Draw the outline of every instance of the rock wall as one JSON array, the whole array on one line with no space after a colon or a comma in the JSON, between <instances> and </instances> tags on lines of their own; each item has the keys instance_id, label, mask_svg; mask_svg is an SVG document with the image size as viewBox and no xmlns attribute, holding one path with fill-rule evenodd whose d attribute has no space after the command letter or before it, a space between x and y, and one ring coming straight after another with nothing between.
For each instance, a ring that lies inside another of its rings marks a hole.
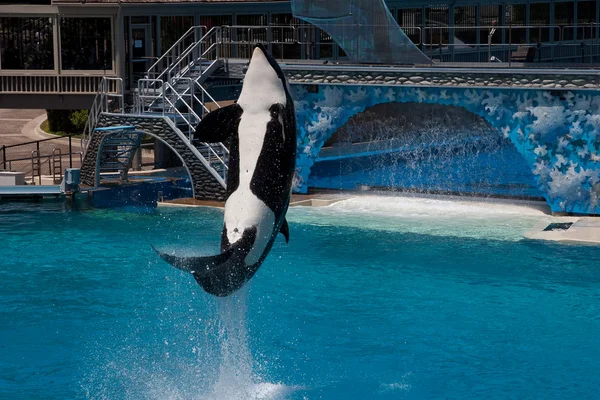
<instances>
[{"instance_id":1,"label":"rock wall","mask_svg":"<svg viewBox=\"0 0 600 400\"><path fill-rule=\"evenodd\" d=\"M596 72L575 71L556 73L547 73L542 70L531 72L498 68L492 72L484 69L479 70L462 68L456 71L448 72L433 68L428 69L410 68L370 68L366 71L362 68L354 70L337 67L312 66L310 70L297 67L283 67L290 83L319 84L376 85L458 87L539 88L548 89L600 89L600 77Z\"/></svg>"},{"instance_id":2,"label":"rock wall","mask_svg":"<svg viewBox=\"0 0 600 400\"><path fill-rule=\"evenodd\" d=\"M180 155L190 172L195 198L202 200L213 200L224 201L226 195L225 190L221 185L210 173L187 145L173 129L166 117L130 115L102 114L98 123L98 127L119 126L134 126L139 130L159 138L171 147ZM81 169L82 182L93 187L95 176L95 168L98 150L105 133L95 132L92 138Z\"/></svg>"}]
</instances>

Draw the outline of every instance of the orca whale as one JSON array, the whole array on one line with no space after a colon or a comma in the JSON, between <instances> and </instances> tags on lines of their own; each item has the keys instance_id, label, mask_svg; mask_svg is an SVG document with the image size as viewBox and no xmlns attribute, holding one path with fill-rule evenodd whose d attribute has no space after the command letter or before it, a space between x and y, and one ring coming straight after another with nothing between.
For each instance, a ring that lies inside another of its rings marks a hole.
<instances>
[{"instance_id":1,"label":"orca whale","mask_svg":"<svg viewBox=\"0 0 600 400\"><path fill-rule=\"evenodd\" d=\"M294 106L283 71L262 45L256 45L244 78L241 93L236 103L213 111L205 116L196 128L194 139L207 143L229 142L230 155L228 164L227 191L220 254L207 257L181 257L156 250L160 257L177 268L191 272L198 283L207 292L216 296L227 296L243 286L256 272L267 256L279 232L289 241L289 229L285 217L290 200L293 177L295 172L296 144L296 126Z\"/></svg>"}]
</instances>

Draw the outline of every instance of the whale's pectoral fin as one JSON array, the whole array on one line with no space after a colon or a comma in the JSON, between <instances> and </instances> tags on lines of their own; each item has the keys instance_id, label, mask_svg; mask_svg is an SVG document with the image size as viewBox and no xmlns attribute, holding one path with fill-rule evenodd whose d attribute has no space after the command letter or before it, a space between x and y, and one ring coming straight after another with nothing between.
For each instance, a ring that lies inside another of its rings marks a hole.
<instances>
[{"instance_id":1,"label":"whale's pectoral fin","mask_svg":"<svg viewBox=\"0 0 600 400\"><path fill-rule=\"evenodd\" d=\"M233 249L231 249L218 255L202 257L195 257L178 256L174 254L170 254L160 251L153 246L152 247L161 258L178 269L189 272L203 271L212 267L222 264L230 258L233 251Z\"/></svg>"},{"instance_id":2,"label":"whale's pectoral fin","mask_svg":"<svg viewBox=\"0 0 600 400\"><path fill-rule=\"evenodd\" d=\"M283 222L279 231L280 233L284 235L287 244L288 242L289 244L289 227L286 219L284 218Z\"/></svg>"},{"instance_id":3,"label":"whale's pectoral fin","mask_svg":"<svg viewBox=\"0 0 600 400\"><path fill-rule=\"evenodd\" d=\"M237 126L243 111L241 107L237 104L232 104L232 105L214 110L203 117L199 124L197 126L194 135L194 139L204 142L213 143L226 141L230 137L232 133L237 131Z\"/></svg>"}]
</instances>

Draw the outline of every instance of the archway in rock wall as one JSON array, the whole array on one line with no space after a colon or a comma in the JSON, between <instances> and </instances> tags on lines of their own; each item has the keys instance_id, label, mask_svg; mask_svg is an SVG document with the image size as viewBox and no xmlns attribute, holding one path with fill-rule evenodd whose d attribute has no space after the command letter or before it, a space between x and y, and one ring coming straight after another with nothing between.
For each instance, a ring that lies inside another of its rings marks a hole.
<instances>
[{"instance_id":1,"label":"archway in rock wall","mask_svg":"<svg viewBox=\"0 0 600 400\"><path fill-rule=\"evenodd\" d=\"M310 91L306 85L293 85L297 116L298 140L297 170L294 186L295 192L305 192L308 187L310 172L325 142L352 117L378 104L389 103L404 103L435 104L459 107L479 116L500 132L503 138L509 139L526 161L537 181L538 186L552 210L588 214L600 214L600 92L574 92L521 89L445 88L436 87L324 85Z\"/></svg>"},{"instance_id":2,"label":"archway in rock wall","mask_svg":"<svg viewBox=\"0 0 600 400\"><path fill-rule=\"evenodd\" d=\"M141 142L141 159L133 159L127 175L127 180L123 181L118 167L102 169L99 167L114 164L119 148L108 141L112 133L96 132L83 162L82 171L82 181L91 186L98 185L106 189L94 192L93 202L95 206L101 206L142 205L155 202L158 198L166 200L185 197L193 198L195 191L195 183L189 167L182 156L168 143L162 138L152 132L138 131L133 133L148 139ZM163 158L168 161L168 165L160 165L160 169L156 169L154 154L144 154L144 142L151 144L152 140L162 144L165 153ZM154 170L150 176L143 170Z\"/></svg>"},{"instance_id":3,"label":"archway in rock wall","mask_svg":"<svg viewBox=\"0 0 600 400\"><path fill-rule=\"evenodd\" d=\"M394 102L375 105L352 117L325 141L311 169L308 182L309 188L319 188L353 190L361 186L390 190L444 193L448 194L463 193L487 196L512 196L538 198L543 196L537 185L535 177L524 159L509 139L502 137L501 132L484 119L460 107L435 104L403 103Z\"/></svg>"}]
</instances>

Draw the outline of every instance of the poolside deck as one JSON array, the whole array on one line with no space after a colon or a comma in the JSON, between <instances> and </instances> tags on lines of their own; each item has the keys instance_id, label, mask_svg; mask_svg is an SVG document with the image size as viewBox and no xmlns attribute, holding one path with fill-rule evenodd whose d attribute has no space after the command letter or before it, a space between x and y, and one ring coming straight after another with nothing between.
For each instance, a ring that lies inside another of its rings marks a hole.
<instances>
[{"instance_id":1,"label":"poolside deck","mask_svg":"<svg viewBox=\"0 0 600 400\"><path fill-rule=\"evenodd\" d=\"M548 223L540 223L533 229L525 233L525 238L536 240L542 240L569 243L582 243L600 245L600 217L554 217L557 223L565 224L565 227L558 227L551 229Z\"/></svg>"}]
</instances>

